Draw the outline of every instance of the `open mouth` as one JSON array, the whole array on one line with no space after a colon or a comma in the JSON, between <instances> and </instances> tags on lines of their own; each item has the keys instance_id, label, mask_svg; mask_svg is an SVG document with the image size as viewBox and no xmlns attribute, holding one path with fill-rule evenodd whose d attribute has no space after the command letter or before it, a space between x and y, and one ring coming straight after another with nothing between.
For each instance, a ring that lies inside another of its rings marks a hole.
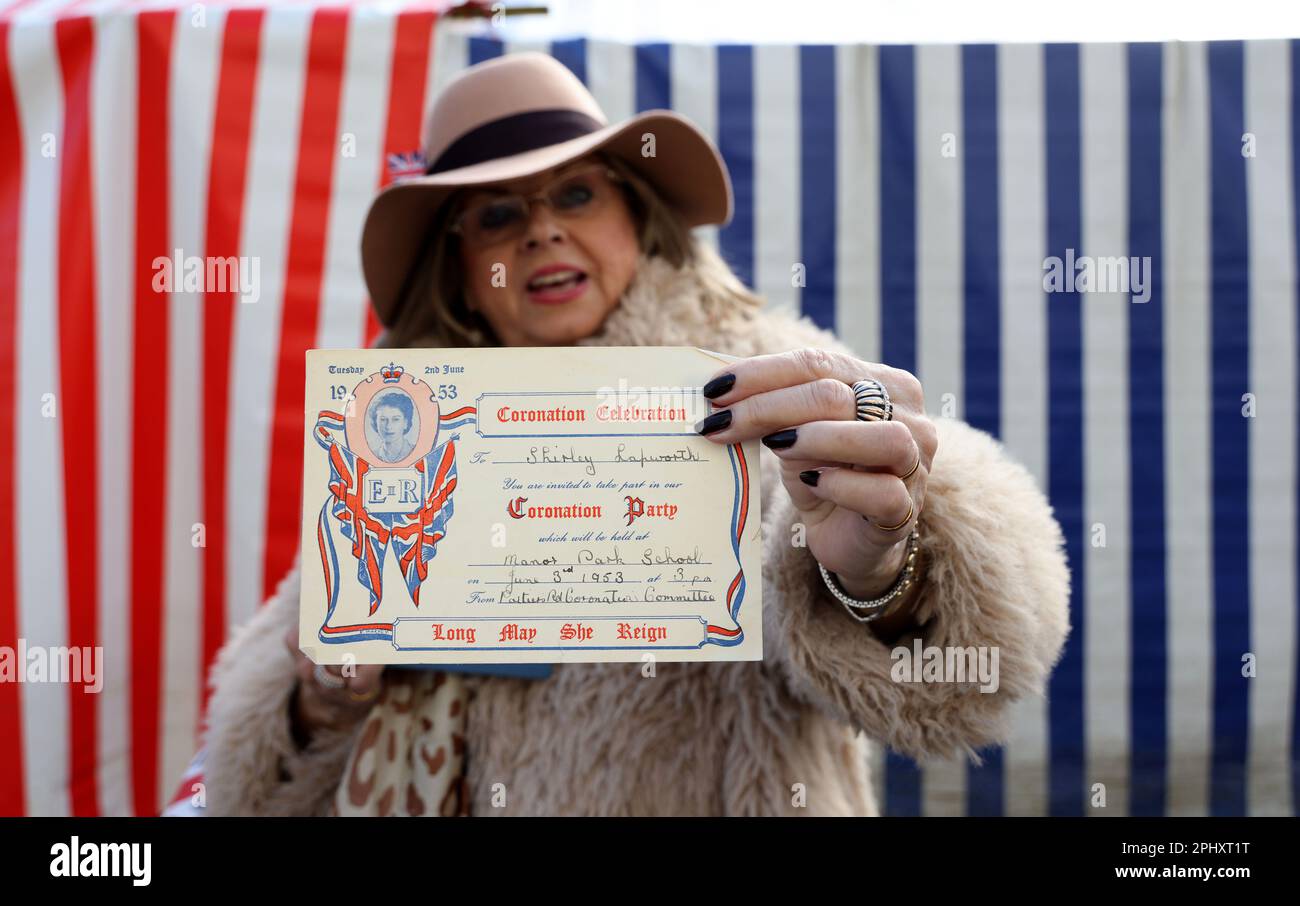
<instances>
[{"instance_id":1,"label":"open mouth","mask_svg":"<svg viewBox=\"0 0 1300 906\"><path fill-rule=\"evenodd\" d=\"M532 300L539 302L557 302L566 301L579 295L585 288L588 278L585 272L572 268L557 268L543 270L529 280L525 288Z\"/></svg>"}]
</instances>

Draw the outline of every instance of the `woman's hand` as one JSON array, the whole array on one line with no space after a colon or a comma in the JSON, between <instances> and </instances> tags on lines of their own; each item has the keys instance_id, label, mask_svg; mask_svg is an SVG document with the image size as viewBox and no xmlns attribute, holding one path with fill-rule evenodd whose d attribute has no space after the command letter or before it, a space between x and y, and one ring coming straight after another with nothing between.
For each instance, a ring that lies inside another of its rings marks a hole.
<instances>
[{"instance_id":1,"label":"woman's hand","mask_svg":"<svg viewBox=\"0 0 1300 906\"><path fill-rule=\"evenodd\" d=\"M806 348L790 352L754 356L734 362L715 374L704 388L717 409L696 426L700 433L723 445L759 437L782 461L781 478L806 528L808 549L821 564L836 575L846 593L860 599L881 595L893 584L903 566L907 539L923 506L927 478L937 447L937 431L925 414L921 384L911 373L827 350ZM852 382L870 378L883 384L893 404L892 421L858 421Z\"/></svg>"},{"instance_id":2,"label":"woman's hand","mask_svg":"<svg viewBox=\"0 0 1300 906\"><path fill-rule=\"evenodd\" d=\"M345 729L354 725L368 713L378 696L382 681L383 665L355 665L354 675L344 676L342 667L334 666L321 667L344 685L332 689L316 679L316 665L298 649L298 626L294 626L285 632L284 643L295 663L295 670L298 680L296 690L290 703L292 725L297 743L302 749L316 732L322 729Z\"/></svg>"}]
</instances>

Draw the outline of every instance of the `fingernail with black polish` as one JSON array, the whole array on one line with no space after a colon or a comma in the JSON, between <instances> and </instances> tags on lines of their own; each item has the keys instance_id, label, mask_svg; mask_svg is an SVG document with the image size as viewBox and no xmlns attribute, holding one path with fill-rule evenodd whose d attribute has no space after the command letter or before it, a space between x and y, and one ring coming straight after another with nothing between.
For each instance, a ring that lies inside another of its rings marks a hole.
<instances>
[{"instance_id":1,"label":"fingernail with black polish","mask_svg":"<svg viewBox=\"0 0 1300 906\"><path fill-rule=\"evenodd\" d=\"M797 429L786 429L768 435L761 438L762 442L771 449L784 449L793 445L796 441Z\"/></svg>"},{"instance_id":2,"label":"fingernail with black polish","mask_svg":"<svg viewBox=\"0 0 1300 906\"><path fill-rule=\"evenodd\" d=\"M711 380L703 387L702 392L705 397L709 399L713 399L726 393L734 386L735 380L735 375L731 373L726 373Z\"/></svg>"},{"instance_id":3,"label":"fingernail with black polish","mask_svg":"<svg viewBox=\"0 0 1300 906\"><path fill-rule=\"evenodd\" d=\"M810 486L816 486L820 476L820 472L816 470L807 470L799 473L799 478L806 484Z\"/></svg>"},{"instance_id":4,"label":"fingernail with black polish","mask_svg":"<svg viewBox=\"0 0 1300 906\"><path fill-rule=\"evenodd\" d=\"M704 436L724 429L730 426L732 419L732 413L728 408L711 414L696 424L696 431Z\"/></svg>"}]
</instances>

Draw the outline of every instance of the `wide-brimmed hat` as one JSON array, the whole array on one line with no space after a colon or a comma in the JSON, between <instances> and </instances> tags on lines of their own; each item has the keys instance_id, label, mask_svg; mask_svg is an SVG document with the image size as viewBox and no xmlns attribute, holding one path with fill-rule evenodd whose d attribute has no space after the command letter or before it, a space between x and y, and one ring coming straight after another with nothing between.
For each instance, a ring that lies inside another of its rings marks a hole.
<instances>
[{"instance_id":1,"label":"wide-brimmed hat","mask_svg":"<svg viewBox=\"0 0 1300 906\"><path fill-rule=\"evenodd\" d=\"M714 144L686 118L667 110L650 110L611 126L592 94L564 65L544 53L514 53L466 68L445 86L428 113L424 136L425 174L396 182L376 197L367 214L361 244L364 277L379 321L389 327L395 320L407 278L419 257L438 209L456 190L528 177L597 151L620 158L651 184L688 226L725 223L731 217L732 191L726 167Z\"/></svg>"}]
</instances>

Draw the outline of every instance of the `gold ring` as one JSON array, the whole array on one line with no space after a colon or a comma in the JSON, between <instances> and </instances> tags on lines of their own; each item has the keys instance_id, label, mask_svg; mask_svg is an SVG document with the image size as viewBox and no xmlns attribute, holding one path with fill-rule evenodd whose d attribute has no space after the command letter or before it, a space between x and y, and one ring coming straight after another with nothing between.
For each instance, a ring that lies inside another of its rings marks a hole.
<instances>
[{"instance_id":1,"label":"gold ring","mask_svg":"<svg viewBox=\"0 0 1300 906\"><path fill-rule=\"evenodd\" d=\"M890 532L896 531L906 526L911 521L914 514L914 504L909 496L909 509L907 515L902 521L892 526L878 525L878 528L883 531Z\"/></svg>"},{"instance_id":2,"label":"gold ring","mask_svg":"<svg viewBox=\"0 0 1300 906\"><path fill-rule=\"evenodd\" d=\"M921 463L921 454L918 446L918 455L915 463L904 475L900 476L901 481L905 481L911 477L918 469Z\"/></svg>"},{"instance_id":3,"label":"gold ring","mask_svg":"<svg viewBox=\"0 0 1300 906\"><path fill-rule=\"evenodd\" d=\"M364 694L358 694L350 688L348 690L348 695L351 701L361 703L372 701L379 695L379 690L376 686L370 693Z\"/></svg>"}]
</instances>

